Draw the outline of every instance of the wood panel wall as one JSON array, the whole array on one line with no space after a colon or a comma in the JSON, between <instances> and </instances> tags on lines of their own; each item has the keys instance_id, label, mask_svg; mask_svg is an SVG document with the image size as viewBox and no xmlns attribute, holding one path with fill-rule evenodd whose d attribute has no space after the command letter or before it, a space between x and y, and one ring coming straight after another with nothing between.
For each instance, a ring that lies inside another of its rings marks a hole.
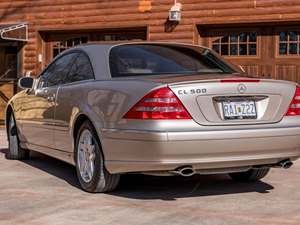
<instances>
[{"instance_id":1,"label":"wood panel wall","mask_svg":"<svg viewBox=\"0 0 300 225\"><path fill-rule=\"evenodd\" d=\"M39 36L39 30L66 30L114 28L123 27L135 27L148 26L148 39L155 41L176 41L190 43L195 43L199 40L196 25L235 23L242 23L294 21L300 21L300 0L179 0L183 5L182 22L171 32L166 32L165 26L168 15L168 11L173 4L174 0L62 0L2 0L0 3L0 23L6 23L29 22L29 42L25 45L24 50L23 71L31 70L35 74L40 68L37 61L37 54L42 52L41 45L41 40ZM199 42L201 45L201 38Z\"/></svg>"}]
</instances>

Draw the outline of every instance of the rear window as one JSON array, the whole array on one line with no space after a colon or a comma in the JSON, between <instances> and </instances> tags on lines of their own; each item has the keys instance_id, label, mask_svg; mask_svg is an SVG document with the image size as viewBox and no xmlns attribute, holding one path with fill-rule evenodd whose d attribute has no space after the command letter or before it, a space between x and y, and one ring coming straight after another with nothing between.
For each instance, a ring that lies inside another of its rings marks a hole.
<instances>
[{"instance_id":1,"label":"rear window","mask_svg":"<svg viewBox=\"0 0 300 225\"><path fill-rule=\"evenodd\" d=\"M186 75L196 74L221 73L228 74L236 72L232 67L219 58L208 49L185 46L164 45L142 44L138 44L134 45L122 45L114 47L111 51L110 56L110 66L112 77L141 76L152 75L175 74L188 74Z\"/></svg>"}]
</instances>

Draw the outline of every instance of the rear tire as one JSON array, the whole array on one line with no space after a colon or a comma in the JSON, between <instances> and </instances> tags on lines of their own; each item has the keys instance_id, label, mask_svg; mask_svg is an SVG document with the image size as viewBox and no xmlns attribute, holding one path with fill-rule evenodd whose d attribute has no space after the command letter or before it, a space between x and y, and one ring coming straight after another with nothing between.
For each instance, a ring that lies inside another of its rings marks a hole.
<instances>
[{"instance_id":1,"label":"rear tire","mask_svg":"<svg viewBox=\"0 0 300 225\"><path fill-rule=\"evenodd\" d=\"M119 182L120 178L120 174L110 174L105 167L103 154L100 146L101 146L96 132L91 122L87 121L82 124L79 130L76 140L75 153L76 166L77 176L81 185L82 189L88 192L94 193L105 192L109 192L115 189Z\"/></svg>"},{"instance_id":2,"label":"rear tire","mask_svg":"<svg viewBox=\"0 0 300 225\"><path fill-rule=\"evenodd\" d=\"M18 130L13 113L12 113L10 117L10 119L8 123L8 132L7 136L8 136L9 147L9 151L7 157L8 159L15 160L22 160L29 159L30 151L21 148L18 135Z\"/></svg>"},{"instance_id":3,"label":"rear tire","mask_svg":"<svg viewBox=\"0 0 300 225\"><path fill-rule=\"evenodd\" d=\"M243 182L255 182L260 180L266 176L269 173L270 169L271 168L261 168L259 169L251 169L245 172L230 173L229 175L234 181Z\"/></svg>"}]
</instances>

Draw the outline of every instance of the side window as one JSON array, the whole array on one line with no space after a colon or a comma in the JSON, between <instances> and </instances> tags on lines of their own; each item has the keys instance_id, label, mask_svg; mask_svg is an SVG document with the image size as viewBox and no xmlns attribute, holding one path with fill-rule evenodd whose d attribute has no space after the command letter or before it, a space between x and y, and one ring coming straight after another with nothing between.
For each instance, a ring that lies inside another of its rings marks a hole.
<instances>
[{"instance_id":1,"label":"side window","mask_svg":"<svg viewBox=\"0 0 300 225\"><path fill-rule=\"evenodd\" d=\"M92 67L89 58L84 54L82 53L78 55L78 56L74 62L73 64L67 80L66 83L70 83L78 81L93 79L94 79L93 67L92 69Z\"/></svg>"},{"instance_id":2,"label":"side window","mask_svg":"<svg viewBox=\"0 0 300 225\"><path fill-rule=\"evenodd\" d=\"M78 54L79 53L73 53L65 55L58 59L53 63L45 70L41 76L41 83L38 87L49 87L61 84L66 80L67 76L71 69L75 58Z\"/></svg>"}]
</instances>

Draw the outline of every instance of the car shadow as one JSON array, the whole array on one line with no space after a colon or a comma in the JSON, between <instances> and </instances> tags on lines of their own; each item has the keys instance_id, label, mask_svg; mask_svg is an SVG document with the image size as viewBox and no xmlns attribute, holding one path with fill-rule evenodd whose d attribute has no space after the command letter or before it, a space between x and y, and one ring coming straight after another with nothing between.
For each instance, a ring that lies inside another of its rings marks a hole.
<instances>
[{"instance_id":1,"label":"car shadow","mask_svg":"<svg viewBox=\"0 0 300 225\"><path fill-rule=\"evenodd\" d=\"M79 189L80 189L80 185L77 179L76 175L76 171L74 167L74 166L46 155L37 152L31 151L30 154L30 159L28 160L22 160L21 162L34 168L38 169L58 178L62 180L64 180L69 184ZM7 159L8 151L7 149L0 149L0 153L4 154L6 159Z\"/></svg>"},{"instance_id":2,"label":"car shadow","mask_svg":"<svg viewBox=\"0 0 300 225\"><path fill-rule=\"evenodd\" d=\"M204 196L211 196L257 192L263 194L269 193L274 187L262 181L252 183L233 182L228 175L222 174L217 175L196 175L187 178L185 177L174 176L166 177L158 177L142 175L125 175L121 178L121 182L117 190L110 194L121 197L144 200L156 199L167 200L175 200L178 198L199 197Z\"/></svg>"},{"instance_id":3,"label":"car shadow","mask_svg":"<svg viewBox=\"0 0 300 225\"><path fill-rule=\"evenodd\" d=\"M159 177L136 174L127 174L122 176L119 186L116 190L107 194L114 196L133 199L146 200L152 200L157 199L171 201L181 198L209 196L213 196L244 193L255 192L263 194L269 193L274 187L262 181L251 183L233 182L228 176L223 174L215 175L195 175L188 178L175 176L165 177ZM31 157L31 159L22 161L23 163L43 171L65 181L69 184L79 189L80 189L80 186L76 176L76 172L73 166L61 161L39 153L34 152ZM0 150L0 154L7 154L7 150Z\"/></svg>"}]
</instances>

